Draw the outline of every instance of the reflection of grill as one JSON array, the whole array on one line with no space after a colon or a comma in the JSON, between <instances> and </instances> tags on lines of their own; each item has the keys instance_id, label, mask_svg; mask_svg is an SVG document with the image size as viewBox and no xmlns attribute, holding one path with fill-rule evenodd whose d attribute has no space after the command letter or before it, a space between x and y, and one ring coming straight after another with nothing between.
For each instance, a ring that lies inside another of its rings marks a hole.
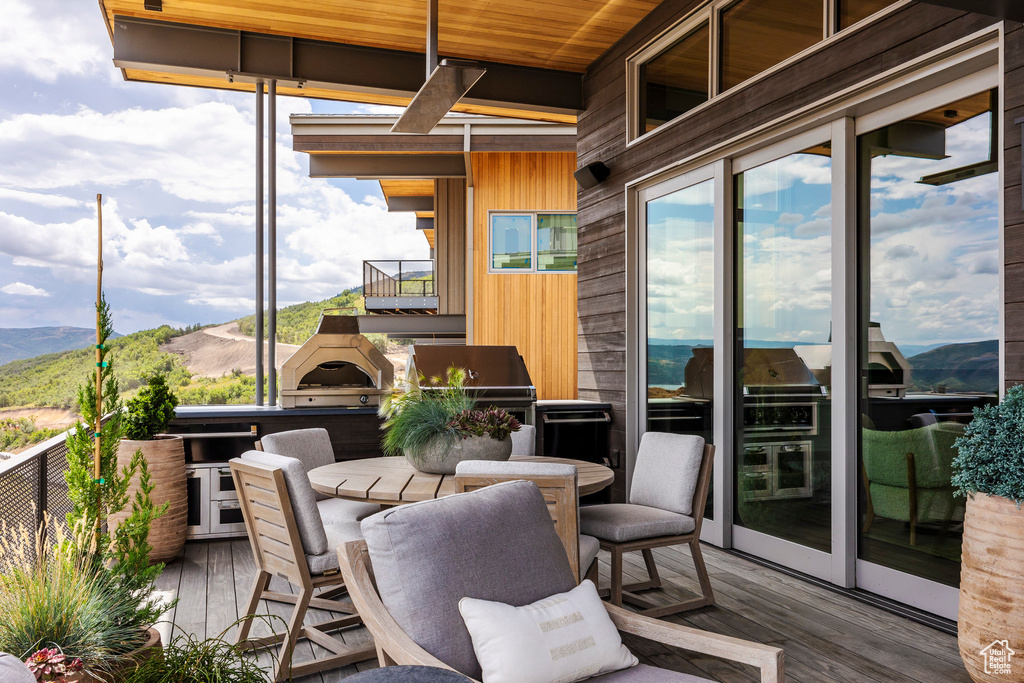
<instances>
[{"instance_id":1,"label":"reflection of grill","mask_svg":"<svg viewBox=\"0 0 1024 683\"><path fill-rule=\"evenodd\" d=\"M466 386L482 406L494 406L505 409L529 425L534 423L536 392L524 361L514 346L413 345L409 349L409 358L406 369L406 377L414 382L420 375L428 379L444 377L448 368L455 366L466 370Z\"/></svg>"},{"instance_id":2,"label":"reflection of grill","mask_svg":"<svg viewBox=\"0 0 1024 683\"><path fill-rule=\"evenodd\" d=\"M333 315L322 315L317 330L282 366L282 408L309 407L378 405L381 397L393 380L393 365L365 336L359 334L357 318L353 316Z\"/></svg>"}]
</instances>

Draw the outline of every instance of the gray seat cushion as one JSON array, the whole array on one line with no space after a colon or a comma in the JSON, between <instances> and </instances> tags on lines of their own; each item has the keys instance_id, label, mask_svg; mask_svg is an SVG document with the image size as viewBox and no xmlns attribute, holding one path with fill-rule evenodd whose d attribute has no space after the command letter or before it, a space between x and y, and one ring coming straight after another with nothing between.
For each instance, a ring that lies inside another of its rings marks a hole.
<instances>
[{"instance_id":1,"label":"gray seat cushion","mask_svg":"<svg viewBox=\"0 0 1024 683\"><path fill-rule=\"evenodd\" d=\"M649 666L644 664L640 664L637 666L590 678L589 681L599 681L603 683L711 683L713 679L709 679Z\"/></svg>"},{"instance_id":2,"label":"gray seat cushion","mask_svg":"<svg viewBox=\"0 0 1024 683\"><path fill-rule=\"evenodd\" d=\"M328 432L322 428L311 428L264 435L260 440L263 451L298 459L302 464L307 473L314 468L335 463L334 450ZM314 491L317 500L324 500L330 496Z\"/></svg>"},{"instance_id":3,"label":"gray seat cushion","mask_svg":"<svg viewBox=\"0 0 1024 683\"><path fill-rule=\"evenodd\" d=\"M457 463L455 475L478 475L521 476L525 477L534 476L574 476L578 473L574 465L559 463L520 461L502 461L468 460Z\"/></svg>"},{"instance_id":4,"label":"gray seat cushion","mask_svg":"<svg viewBox=\"0 0 1024 683\"><path fill-rule=\"evenodd\" d=\"M599 541L596 537L584 534L581 534L579 538L579 546L580 568L581 575L586 574L591 565L595 560L600 549L599 545Z\"/></svg>"},{"instance_id":5,"label":"gray seat cushion","mask_svg":"<svg viewBox=\"0 0 1024 683\"><path fill-rule=\"evenodd\" d=\"M353 521L358 522L367 517L380 511L380 505L336 498L329 498L317 502L322 521L325 527L333 524Z\"/></svg>"},{"instance_id":6,"label":"gray seat cushion","mask_svg":"<svg viewBox=\"0 0 1024 683\"><path fill-rule=\"evenodd\" d=\"M629 493L629 502L670 511L685 515L691 515L693 511L693 501L704 450L704 439L698 436L651 432L647 432L642 437L638 451Z\"/></svg>"},{"instance_id":7,"label":"gray seat cushion","mask_svg":"<svg viewBox=\"0 0 1024 683\"><path fill-rule=\"evenodd\" d=\"M473 650L472 642L458 609L458 602L464 596L522 606L571 589L577 584L538 487L531 482L515 481L489 486L475 491L392 508L362 520L362 527L382 601L399 626L421 647L456 670L479 680L482 673Z\"/></svg>"},{"instance_id":8,"label":"gray seat cushion","mask_svg":"<svg viewBox=\"0 0 1024 683\"><path fill-rule=\"evenodd\" d=\"M324 531L327 539L328 551L319 555L307 555L306 558L311 574L317 575L329 571L335 571L340 569L337 553L338 548L348 542L363 539L360 522L351 520L324 525Z\"/></svg>"},{"instance_id":9,"label":"gray seat cushion","mask_svg":"<svg viewBox=\"0 0 1024 683\"><path fill-rule=\"evenodd\" d=\"M523 424L518 431L511 433L512 445L511 456L534 456L536 453L536 426Z\"/></svg>"},{"instance_id":10,"label":"gray seat cushion","mask_svg":"<svg viewBox=\"0 0 1024 683\"><path fill-rule=\"evenodd\" d=\"M15 656L5 653L0 653L0 681L7 683L35 683L35 677L24 663Z\"/></svg>"},{"instance_id":11,"label":"gray seat cushion","mask_svg":"<svg viewBox=\"0 0 1024 683\"><path fill-rule=\"evenodd\" d=\"M695 521L692 517L648 506L621 503L589 506L580 509L580 533L591 535L607 541L620 542L663 536L677 536L692 532L695 528Z\"/></svg>"}]
</instances>

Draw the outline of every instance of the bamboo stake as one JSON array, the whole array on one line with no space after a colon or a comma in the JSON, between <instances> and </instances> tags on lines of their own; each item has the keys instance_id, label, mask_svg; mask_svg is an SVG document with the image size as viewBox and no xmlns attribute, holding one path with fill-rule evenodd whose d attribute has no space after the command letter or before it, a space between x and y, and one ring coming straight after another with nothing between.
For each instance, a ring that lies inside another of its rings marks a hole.
<instances>
[{"instance_id":1,"label":"bamboo stake","mask_svg":"<svg viewBox=\"0 0 1024 683\"><path fill-rule=\"evenodd\" d=\"M102 363L101 314L100 309L102 298L102 273L103 269L102 252L102 195L97 193L98 243L96 317L96 368L95 372L96 394L96 420L94 432L94 482L96 486L97 516L95 522L95 534L98 542L101 531L101 506L102 502L101 485L101 431L102 409Z\"/></svg>"}]
</instances>

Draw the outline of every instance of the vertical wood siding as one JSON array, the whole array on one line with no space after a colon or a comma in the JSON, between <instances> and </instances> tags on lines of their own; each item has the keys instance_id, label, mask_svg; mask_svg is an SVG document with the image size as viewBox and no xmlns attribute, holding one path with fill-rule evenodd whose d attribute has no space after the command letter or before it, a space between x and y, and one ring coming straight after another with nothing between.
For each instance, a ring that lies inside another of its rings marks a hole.
<instances>
[{"instance_id":1,"label":"vertical wood siding","mask_svg":"<svg viewBox=\"0 0 1024 683\"><path fill-rule=\"evenodd\" d=\"M435 223L437 247L436 252L436 281L439 298L438 307L438 314L462 314L466 312L465 299L466 265L465 261L466 247L465 205L466 199L466 182L462 177L435 180Z\"/></svg>"},{"instance_id":2,"label":"vertical wood siding","mask_svg":"<svg viewBox=\"0 0 1024 683\"><path fill-rule=\"evenodd\" d=\"M576 155L572 153L502 153L472 153L474 185L473 254L473 331L475 344L516 345L525 361L540 399L577 399L577 276L573 274L488 274L489 244L488 211L576 211L576 182L572 175L576 168Z\"/></svg>"},{"instance_id":3,"label":"vertical wood siding","mask_svg":"<svg viewBox=\"0 0 1024 683\"><path fill-rule=\"evenodd\" d=\"M787 114L995 23L994 18L913 2L867 28L836 39L831 45L791 64L751 86L726 95L679 124L627 149L625 59L702 3L698 0L666 0L589 67L584 79L585 109L578 121L578 165L600 160L611 168L611 176L597 187L579 192L579 398L610 402L615 406L611 448L624 453L626 377L625 368L625 184ZM1007 123L1007 280L1024 271L1024 228L1024 213L1021 209L1020 131ZM1007 340L1021 340L1007 344L1007 376L1024 380L1024 289L1013 303L1007 303ZM1013 71L1007 73L1008 119L1024 116L1024 64L1024 47L1017 36L1007 46L1013 54ZM620 472L612 494L621 499L624 492L624 478Z\"/></svg>"},{"instance_id":4,"label":"vertical wood siding","mask_svg":"<svg viewBox=\"0 0 1024 683\"><path fill-rule=\"evenodd\" d=\"M1024 28L1018 23L1007 22L1005 27L1004 52L1004 122L1003 133L1004 161L1003 171L1004 195L1005 359L1005 378L1007 387L1024 382L1024 211L1022 207L1022 156L1021 126L1013 121L1024 117Z\"/></svg>"}]
</instances>

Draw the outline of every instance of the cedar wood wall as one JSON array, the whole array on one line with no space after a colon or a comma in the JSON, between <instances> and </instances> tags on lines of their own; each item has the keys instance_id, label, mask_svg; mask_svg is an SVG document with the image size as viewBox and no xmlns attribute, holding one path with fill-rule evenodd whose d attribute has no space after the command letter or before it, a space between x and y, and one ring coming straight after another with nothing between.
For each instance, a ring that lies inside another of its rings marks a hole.
<instances>
[{"instance_id":1,"label":"cedar wood wall","mask_svg":"<svg viewBox=\"0 0 1024 683\"><path fill-rule=\"evenodd\" d=\"M579 334L579 398L613 403L614 409L611 446L614 455L625 453L626 384L625 341L625 183L762 124L784 117L787 113L995 23L993 18L914 2L864 30L856 32L741 91L726 96L672 128L627 149L625 143L625 58L701 4L694 0L666 0L589 68L584 79L585 110L578 120L578 158L580 167L599 159L611 168L611 176L593 189L578 192L579 239L578 296ZM1024 116L1024 36L1019 24L1007 22L1005 180L1006 190L1006 352L1008 381L1024 381L1024 278L1024 211L1021 206L1021 134L1013 119ZM624 500L624 457L620 457L612 497Z\"/></svg>"}]
</instances>

